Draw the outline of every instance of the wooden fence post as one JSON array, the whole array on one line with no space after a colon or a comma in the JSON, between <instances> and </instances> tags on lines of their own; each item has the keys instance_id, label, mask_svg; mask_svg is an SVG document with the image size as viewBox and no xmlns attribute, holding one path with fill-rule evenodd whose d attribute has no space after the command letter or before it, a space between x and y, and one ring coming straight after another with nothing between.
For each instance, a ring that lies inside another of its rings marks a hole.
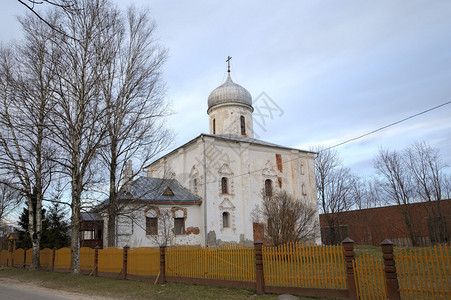
<instances>
[{"instance_id":1,"label":"wooden fence post","mask_svg":"<svg viewBox=\"0 0 451 300\"><path fill-rule=\"evenodd\" d=\"M357 294L353 265L354 253L354 241L348 237L342 241L342 245L343 245L346 264L346 271L348 290L348 295L349 299L358 299Z\"/></svg>"},{"instance_id":2,"label":"wooden fence post","mask_svg":"<svg viewBox=\"0 0 451 300\"><path fill-rule=\"evenodd\" d=\"M127 278L127 268L128 252L129 246L127 245L123 247L123 279L126 280Z\"/></svg>"},{"instance_id":3,"label":"wooden fence post","mask_svg":"<svg viewBox=\"0 0 451 300\"><path fill-rule=\"evenodd\" d=\"M166 282L165 273L165 253L166 247L167 246L163 245L161 246L160 247L160 271L158 279L158 283L163 284Z\"/></svg>"},{"instance_id":4,"label":"wooden fence post","mask_svg":"<svg viewBox=\"0 0 451 300\"><path fill-rule=\"evenodd\" d=\"M101 248L98 246L95 247L94 264L94 276L97 277L98 275L98 250Z\"/></svg>"},{"instance_id":5,"label":"wooden fence post","mask_svg":"<svg viewBox=\"0 0 451 300\"><path fill-rule=\"evenodd\" d=\"M256 269L256 291L258 295L264 294L265 293L265 289L264 272L263 267L262 248L263 242L258 240L254 242L255 263Z\"/></svg>"},{"instance_id":6,"label":"wooden fence post","mask_svg":"<svg viewBox=\"0 0 451 300\"><path fill-rule=\"evenodd\" d=\"M54 247L53 250L52 256L51 271L52 272L54 271L55 261L56 251L56 247Z\"/></svg>"},{"instance_id":7,"label":"wooden fence post","mask_svg":"<svg viewBox=\"0 0 451 300\"><path fill-rule=\"evenodd\" d=\"M23 268L26 268L26 253L27 251L24 247L24 255L23 264Z\"/></svg>"},{"instance_id":8,"label":"wooden fence post","mask_svg":"<svg viewBox=\"0 0 451 300\"><path fill-rule=\"evenodd\" d=\"M393 252L393 244L390 240L386 239L381 243L382 253L383 251L384 266L386 282L387 293L388 299L393 300L397 300L401 299L400 297L399 286L397 277L397 273L395 263Z\"/></svg>"}]
</instances>

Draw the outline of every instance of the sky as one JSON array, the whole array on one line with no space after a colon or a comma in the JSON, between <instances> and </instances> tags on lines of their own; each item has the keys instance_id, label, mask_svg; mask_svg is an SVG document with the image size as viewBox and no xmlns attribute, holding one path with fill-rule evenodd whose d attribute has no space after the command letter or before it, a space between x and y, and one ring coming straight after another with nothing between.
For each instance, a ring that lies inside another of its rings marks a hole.
<instances>
[{"instance_id":1,"label":"sky","mask_svg":"<svg viewBox=\"0 0 451 300\"><path fill-rule=\"evenodd\" d=\"M169 50L169 57L164 69L164 78L167 88L166 96L173 113L167 120L167 125L176 135L172 148L178 147L201 133L208 133L207 100L210 92L225 81L227 66L225 60L231 55L232 79L250 92L254 102L254 130L259 139L285 146L307 150L316 145L329 147L398 121L451 100L451 1L278 1L274 3L259 1L136 1L118 0L114 2L122 9L133 3L137 7L146 7L157 25L157 37L160 44ZM366 137L336 148L343 160L344 165L363 178L374 174L373 159L380 147L400 151L415 142L426 142L439 150L445 162L451 165L451 103ZM21 31L16 16L25 14L25 9L15 0L3 0L0 16L0 39L2 43L21 38Z\"/></svg>"}]
</instances>

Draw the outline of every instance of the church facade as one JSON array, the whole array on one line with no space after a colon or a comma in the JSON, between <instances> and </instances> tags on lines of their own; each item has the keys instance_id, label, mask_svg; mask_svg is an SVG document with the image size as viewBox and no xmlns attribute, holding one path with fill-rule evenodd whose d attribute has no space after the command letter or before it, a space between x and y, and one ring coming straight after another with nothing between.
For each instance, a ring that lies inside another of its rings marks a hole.
<instances>
[{"instance_id":1,"label":"church facade","mask_svg":"<svg viewBox=\"0 0 451 300\"><path fill-rule=\"evenodd\" d=\"M118 218L116 246L121 247L127 245L132 247L155 246L159 244L194 245L217 245L227 242L250 244L254 243L255 213L256 207L261 204L264 195L271 196L283 190L298 200L317 208L315 176L314 171L314 153L282 146L260 140L254 138L252 97L246 89L232 81L229 68L227 79L224 83L211 92L208 98L209 134L201 134L147 166L147 176L135 180L123 200L140 197L140 208L131 212L133 218ZM149 185L157 186L156 181L159 185L150 192L142 191ZM106 223L104 227L105 233L107 228Z\"/></svg>"}]
</instances>

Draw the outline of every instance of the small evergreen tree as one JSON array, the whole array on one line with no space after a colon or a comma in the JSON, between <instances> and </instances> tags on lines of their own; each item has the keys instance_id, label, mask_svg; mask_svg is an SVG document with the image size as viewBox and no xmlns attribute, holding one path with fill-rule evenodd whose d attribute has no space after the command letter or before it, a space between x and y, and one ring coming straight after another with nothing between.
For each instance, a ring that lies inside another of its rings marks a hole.
<instances>
[{"instance_id":1,"label":"small evergreen tree","mask_svg":"<svg viewBox=\"0 0 451 300\"><path fill-rule=\"evenodd\" d=\"M41 241L41 249L47 248L51 248L55 247L58 249L69 246L70 244L69 228L70 226L68 222L64 217L64 210L62 210L60 204L56 203L53 203L48 212L44 215L43 224L43 235Z\"/></svg>"},{"instance_id":2,"label":"small evergreen tree","mask_svg":"<svg viewBox=\"0 0 451 300\"><path fill-rule=\"evenodd\" d=\"M40 244L40 249L49 248L61 248L70 246L69 223L64 218L64 212L58 203L53 203L48 212L44 209L42 209L42 234ZM18 243L18 248L26 249L31 248L31 241L28 232L28 210L25 206L21 215L20 215L18 223L20 227L17 231L19 240Z\"/></svg>"}]
</instances>

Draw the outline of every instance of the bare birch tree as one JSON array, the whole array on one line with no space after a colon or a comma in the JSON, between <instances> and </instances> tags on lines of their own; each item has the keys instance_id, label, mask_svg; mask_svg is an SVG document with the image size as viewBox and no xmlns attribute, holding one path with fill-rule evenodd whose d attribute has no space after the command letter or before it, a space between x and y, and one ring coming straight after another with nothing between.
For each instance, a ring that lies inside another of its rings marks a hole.
<instances>
[{"instance_id":1,"label":"bare birch tree","mask_svg":"<svg viewBox=\"0 0 451 300\"><path fill-rule=\"evenodd\" d=\"M120 213L127 213L126 204L121 206L117 198L121 186L131 184L136 175L140 174L153 158L169 145L169 132L163 128L163 119L167 112L167 107L164 102L163 97L164 86L161 76L161 69L168 53L155 41L155 24L150 20L148 11L139 11L133 8L129 8L124 18L119 18L109 30L105 30L101 34L109 53L109 59L103 70L102 87L101 92L106 104L106 120L107 130L105 138L108 144L101 152L101 157L109 173L108 220L107 242L108 246L115 246L116 226L116 219Z\"/></svg>"},{"instance_id":2,"label":"bare birch tree","mask_svg":"<svg viewBox=\"0 0 451 300\"><path fill-rule=\"evenodd\" d=\"M77 1L74 12L66 15L65 19L61 22L61 28L67 35L59 35L58 43L62 52L62 61L58 66L59 80L56 90L59 98L53 104L51 128L54 134L53 142L57 145L60 150L61 154L56 160L61 167L63 173L70 179L71 193L71 269L72 273L80 273L79 249L80 245L80 214L82 194L92 184L96 174L95 170L94 161L103 142L106 132L105 122L106 106L101 93L101 84L104 65L109 58L102 33L113 27L116 20L117 12L109 1L97 0L81 0ZM67 38L68 35L75 38Z\"/></svg>"},{"instance_id":3,"label":"bare birch tree","mask_svg":"<svg viewBox=\"0 0 451 300\"><path fill-rule=\"evenodd\" d=\"M0 224L4 222L6 217L20 205L22 201L21 202L22 198L19 192L15 189L11 188L11 186L7 184L1 183L0 184Z\"/></svg>"},{"instance_id":4,"label":"bare birch tree","mask_svg":"<svg viewBox=\"0 0 451 300\"><path fill-rule=\"evenodd\" d=\"M414 246L421 244L419 228L416 220L413 219L412 212L408 205L415 202L424 202L428 203L428 222L430 233L431 242L445 242L449 241L449 234L446 227L445 218L442 211L441 204L447 184L449 174L445 173L446 165L440 157L438 149L434 149L424 142L413 144L402 151L392 151L380 149L379 153L375 160L375 167L380 176L378 183L381 188L385 191L388 199L387 203L393 203L401 206L403 220L408 232L410 238Z\"/></svg>"},{"instance_id":5,"label":"bare birch tree","mask_svg":"<svg viewBox=\"0 0 451 300\"><path fill-rule=\"evenodd\" d=\"M415 183L415 188L416 194L423 202L427 202L429 207L429 217L428 222L431 240L440 243L449 241L449 233L447 233L446 224L441 205L446 184L445 168L447 167L440 157L439 150L433 148L424 142L422 143L415 143L409 147L404 152L406 163Z\"/></svg>"},{"instance_id":6,"label":"bare birch tree","mask_svg":"<svg viewBox=\"0 0 451 300\"><path fill-rule=\"evenodd\" d=\"M334 244L339 243L345 238L344 234L340 228L340 213L348 210L353 206L355 198L353 187L355 184L356 178L351 173L350 169L342 167L338 153L335 150L318 148L316 150L318 153L315 159L315 174L320 211L324 214L328 227L330 238L330 243Z\"/></svg>"},{"instance_id":7,"label":"bare birch tree","mask_svg":"<svg viewBox=\"0 0 451 300\"><path fill-rule=\"evenodd\" d=\"M319 221L317 217L317 208L294 198L285 191L281 191L276 195L272 197L263 196L263 200L261 205L256 207L253 213L253 217L255 221L262 219L266 221L265 232L265 238L275 246L291 242L299 241L314 242L317 237L318 231Z\"/></svg>"},{"instance_id":8,"label":"bare birch tree","mask_svg":"<svg viewBox=\"0 0 451 300\"><path fill-rule=\"evenodd\" d=\"M387 196L389 203L394 203L400 206L403 218L403 221L407 229L409 237L411 240L414 246L419 245L418 235L418 231L417 227L414 223L411 211L407 206L413 202L414 202L414 189L415 191L414 181L410 173L401 153L394 151L380 149L378 154L375 159L374 164L376 169L380 176L378 183L379 186Z\"/></svg>"},{"instance_id":9,"label":"bare birch tree","mask_svg":"<svg viewBox=\"0 0 451 300\"><path fill-rule=\"evenodd\" d=\"M42 230L41 208L44 195L51 182L51 178L54 167L50 159L54 152L48 140L50 133L48 129L50 103L54 95L52 84L55 79L55 66L58 65L59 53L53 46L54 32L33 17L29 16L20 20L25 33L25 40L17 46L1 50L0 85L2 90L0 116L0 162L2 166L2 178L7 180L2 182L18 190L20 194L26 199L29 210L29 233L32 243L33 252L32 259L32 268L39 268L39 247ZM57 19L56 15L49 15L49 20L54 23Z\"/></svg>"},{"instance_id":10,"label":"bare birch tree","mask_svg":"<svg viewBox=\"0 0 451 300\"><path fill-rule=\"evenodd\" d=\"M56 23L54 23L43 15L38 9L38 7L42 7L47 8L47 6L57 8L64 12L70 13L74 8L74 2L77 0L16 0L21 4L26 7L29 11L50 28L60 33L65 34L61 30Z\"/></svg>"}]
</instances>

